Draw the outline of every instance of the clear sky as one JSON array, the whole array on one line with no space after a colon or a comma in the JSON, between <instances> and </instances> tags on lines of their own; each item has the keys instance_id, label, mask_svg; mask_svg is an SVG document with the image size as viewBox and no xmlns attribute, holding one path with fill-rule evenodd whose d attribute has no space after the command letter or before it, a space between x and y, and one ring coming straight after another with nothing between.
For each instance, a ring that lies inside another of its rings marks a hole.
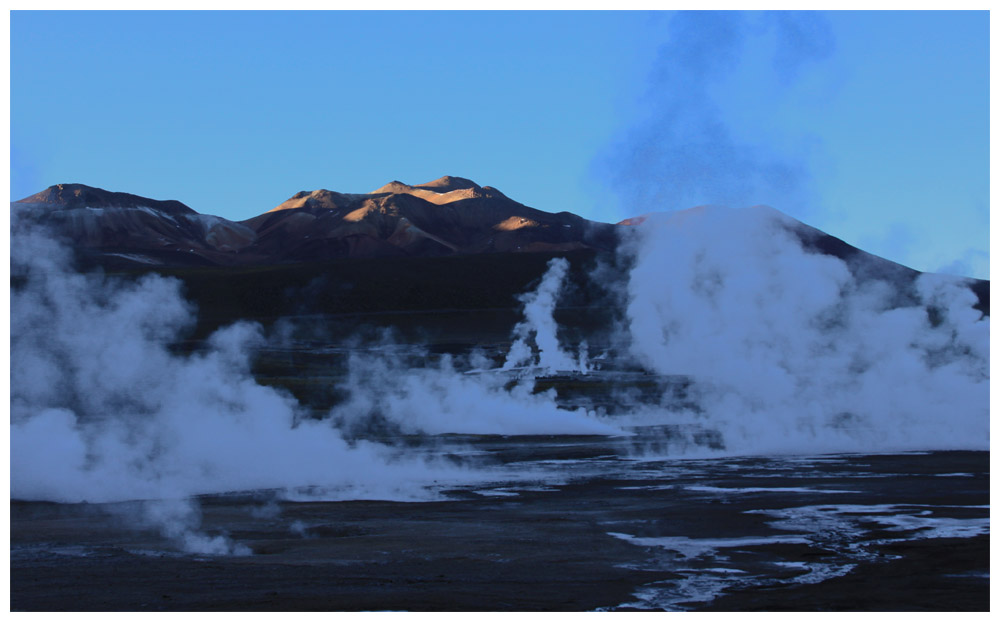
<instances>
[{"instance_id":1,"label":"clear sky","mask_svg":"<svg viewBox=\"0 0 1000 622\"><path fill-rule=\"evenodd\" d=\"M11 14L11 199L20 199L53 184L75 182L157 198L182 200L196 210L240 221L272 208L299 190L370 191L393 179L416 185L447 174L467 177L541 210L574 212L601 221L709 202L737 206L767 203L872 252L917 268L989 276L989 18L986 12L743 13L549 12L322 12L15 12Z\"/></svg>"}]
</instances>

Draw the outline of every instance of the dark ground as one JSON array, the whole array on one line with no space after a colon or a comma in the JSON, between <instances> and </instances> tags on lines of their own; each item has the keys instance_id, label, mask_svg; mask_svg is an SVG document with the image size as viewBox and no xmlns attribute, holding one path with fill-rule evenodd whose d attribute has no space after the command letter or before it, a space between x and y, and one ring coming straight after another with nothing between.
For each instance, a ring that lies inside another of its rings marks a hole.
<instances>
[{"instance_id":1,"label":"dark ground","mask_svg":"<svg viewBox=\"0 0 1000 622\"><path fill-rule=\"evenodd\" d=\"M180 554L154 531L132 530L98 506L11 502L11 609L16 610L412 610L584 611L602 608L657 608L656 600L637 602L635 591L656 583L670 594L676 582L700 567L706 577L722 564L744 574L722 575L724 592L712 602L680 602L674 594L669 608L735 611L772 610L824 611L882 610L983 611L989 610L989 536L919 539L920 530L899 532L863 522L864 531L846 538L817 532L808 543L771 543L728 548L698 559L683 559L660 547L638 545L607 534L623 532L641 537L725 538L789 534L767 525L770 517L751 512L821 504L892 505L931 509L934 518L982 520L989 512L988 452L845 456L797 462L749 458L660 462L651 476L650 465L600 455L619 450L603 439L538 438L526 440L481 439L481 447L511 464L544 458L584 460L579 477L552 485L548 491L521 491L515 496L482 496L473 488L446 491L447 500L435 502L282 502L276 515L261 518L262 496L217 496L201 498L205 532L225 532L255 552L247 558ZM795 581L827 563L846 560L857 562L851 572L813 585ZM738 488L772 488L776 491L736 492ZM821 562L810 572L793 566Z\"/></svg>"}]
</instances>

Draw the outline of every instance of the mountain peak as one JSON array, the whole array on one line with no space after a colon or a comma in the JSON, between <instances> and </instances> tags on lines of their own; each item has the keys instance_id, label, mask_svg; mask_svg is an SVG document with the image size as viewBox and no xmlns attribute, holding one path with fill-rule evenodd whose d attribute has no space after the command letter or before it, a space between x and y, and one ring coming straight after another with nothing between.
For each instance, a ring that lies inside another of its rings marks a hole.
<instances>
[{"instance_id":1,"label":"mountain peak","mask_svg":"<svg viewBox=\"0 0 1000 622\"><path fill-rule=\"evenodd\" d=\"M430 191L443 194L459 190L479 191L483 188L471 180L465 178L450 176L444 176L432 181L416 185L410 185L397 180L392 181L376 190L371 194L398 193L407 193L412 194L414 190L419 190Z\"/></svg>"},{"instance_id":2,"label":"mountain peak","mask_svg":"<svg viewBox=\"0 0 1000 622\"><path fill-rule=\"evenodd\" d=\"M22 204L40 204L71 209L87 207L96 208L125 208L148 207L170 214L193 214L197 212L179 201L173 200L162 201L127 193L110 191L77 183L53 185L40 192L17 201Z\"/></svg>"},{"instance_id":3,"label":"mountain peak","mask_svg":"<svg viewBox=\"0 0 1000 622\"><path fill-rule=\"evenodd\" d=\"M390 194L407 193L413 189L414 187L397 180L394 180L370 193L371 194Z\"/></svg>"},{"instance_id":4,"label":"mountain peak","mask_svg":"<svg viewBox=\"0 0 1000 622\"><path fill-rule=\"evenodd\" d=\"M488 198L507 198L502 193L488 186L482 187L469 179L451 176L445 176L432 181L414 186L395 180L381 187L370 194L406 194L420 198L434 204L441 205L467 199L487 197Z\"/></svg>"},{"instance_id":5,"label":"mountain peak","mask_svg":"<svg viewBox=\"0 0 1000 622\"><path fill-rule=\"evenodd\" d=\"M341 193L324 189L310 191L304 190L297 193L270 211L273 212L289 209L304 208L315 208L336 209L348 205L356 196Z\"/></svg>"},{"instance_id":6,"label":"mountain peak","mask_svg":"<svg viewBox=\"0 0 1000 622\"><path fill-rule=\"evenodd\" d=\"M444 176L433 181L415 186L417 188L431 189L440 192L448 192L456 190L475 189L482 189L479 185L469 179L458 177L448 176Z\"/></svg>"}]
</instances>

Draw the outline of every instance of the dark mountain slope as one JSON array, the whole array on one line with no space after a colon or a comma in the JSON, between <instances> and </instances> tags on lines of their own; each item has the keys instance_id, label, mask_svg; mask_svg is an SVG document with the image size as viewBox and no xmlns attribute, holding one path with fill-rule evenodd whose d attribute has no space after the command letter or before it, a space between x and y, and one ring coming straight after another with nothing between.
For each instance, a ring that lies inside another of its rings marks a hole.
<instances>
[{"instance_id":1,"label":"dark mountain slope","mask_svg":"<svg viewBox=\"0 0 1000 622\"><path fill-rule=\"evenodd\" d=\"M78 184L61 184L11 204L14 215L19 221L42 225L94 260L151 265L225 265L235 263L238 251L255 242L256 233L247 227L216 216L200 214L178 201L160 201L126 193L111 192Z\"/></svg>"},{"instance_id":2,"label":"dark mountain slope","mask_svg":"<svg viewBox=\"0 0 1000 622\"><path fill-rule=\"evenodd\" d=\"M147 207L170 215L196 214L195 210L176 200L161 201L126 193L109 191L80 184L59 184L20 200L16 203L45 205L56 208L70 209L85 208L132 208Z\"/></svg>"}]
</instances>

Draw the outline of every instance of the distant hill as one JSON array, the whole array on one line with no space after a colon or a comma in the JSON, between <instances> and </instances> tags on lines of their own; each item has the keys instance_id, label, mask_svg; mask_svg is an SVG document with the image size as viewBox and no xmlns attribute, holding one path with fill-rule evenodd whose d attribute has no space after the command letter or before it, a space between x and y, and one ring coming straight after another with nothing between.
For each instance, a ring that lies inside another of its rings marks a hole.
<instances>
[{"instance_id":1,"label":"distant hill","mask_svg":"<svg viewBox=\"0 0 1000 622\"><path fill-rule=\"evenodd\" d=\"M252 229L220 217L200 214L178 201L161 201L126 193L112 192L79 184L60 184L11 204L18 216L48 226L52 232L98 263L154 266L177 265L232 265L242 250L253 244L257 236Z\"/></svg>"},{"instance_id":2,"label":"distant hill","mask_svg":"<svg viewBox=\"0 0 1000 622\"><path fill-rule=\"evenodd\" d=\"M501 252L548 252L586 249L612 250L616 243L615 226L591 221L567 212L554 214L531 208L510 199L498 190L459 177L444 177L415 187L394 181L368 194L346 194L324 190L298 193L271 211L241 222L257 232L257 242L244 253L255 256L255 262L279 262L389 256L421 256L462 255Z\"/></svg>"},{"instance_id":3,"label":"distant hill","mask_svg":"<svg viewBox=\"0 0 1000 622\"><path fill-rule=\"evenodd\" d=\"M395 181L367 194L346 194L327 190L301 191L265 214L240 222L198 213L178 201L162 201L75 184L56 185L11 205L36 221L47 223L77 246L93 254L134 263L153 265L265 265L349 258L460 255L501 252L555 252L587 249L613 251L617 239L614 225L590 221L567 212L553 214L525 206L510 199L496 189L456 177L446 177L414 187Z\"/></svg>"},{"instance_id":4,"label":"distant hill","mask_svg":"<svg viewBox=\"0 0 1000 622\"><path fill-rule=\"evenodd\" d=\"M151 199L127 193L109 191L80 184L58 184L21 200L16 203L28 204L47 205L64 209L97 208L120 208L135 209L144 207L172 215L196 214L197 212L179 201L171 200L164 201Z\"/></svg>"}]
</instances>

